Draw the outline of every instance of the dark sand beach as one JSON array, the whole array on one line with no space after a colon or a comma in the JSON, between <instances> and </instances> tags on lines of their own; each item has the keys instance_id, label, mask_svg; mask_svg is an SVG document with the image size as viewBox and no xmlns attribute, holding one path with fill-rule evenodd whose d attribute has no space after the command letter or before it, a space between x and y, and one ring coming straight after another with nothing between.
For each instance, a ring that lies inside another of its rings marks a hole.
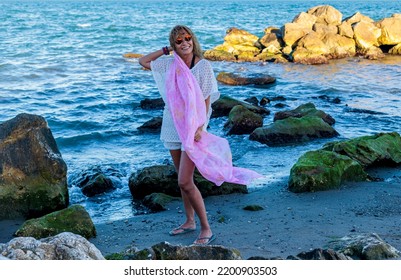
<instances>
[{"instance_id":1,"label":"dark sand beach","mask_svg":"<svg viewBox=\"0 0 401 280\"><path fill-rule=\"evenodd\" d=\"M401 251L401 167L373 169L369 174L382 179L381 181L350 183L344 183L340 189L320 192L295 194L286 190L286 182L277 182L260 189L251 189L249 193L207 197L205 201L212 229L217 238L212 244L238 249L243 259L256 256L271 258L277 257L282 258L315 248L328 248L330 241L352 234L363 233L377 233L384 241ZM168 234L169 230L179 225L184 218L181 201L173 201L166 211L138 216L122 220L118 220L96 225L97 237L89 240L105 255L123 251L129 247L145 248L164 241L177 245L189 245L196 239L198 231L173 237ZM6 243L12 238L12 234L22 221L1 221L0 243ZM258 205L264 208L260 211L247 211L242 208L248 205Z\"/></svg>"}]
</instances>

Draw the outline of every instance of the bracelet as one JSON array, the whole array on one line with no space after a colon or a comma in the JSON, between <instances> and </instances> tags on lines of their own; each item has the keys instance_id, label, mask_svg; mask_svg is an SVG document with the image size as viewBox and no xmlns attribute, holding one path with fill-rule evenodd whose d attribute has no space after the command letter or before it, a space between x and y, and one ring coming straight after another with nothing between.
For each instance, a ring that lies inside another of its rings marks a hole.
<instances>
[{"instance_id":1,"label":"bracelet","mask_svg":"<svg viewBox=\"0 0 401 280\"><path fill-rule=\"evenodd\" d=\"M163 54L165 55L169 55L170 53L167 46L166 46L162 48Z\"/></svg>"}]
</instances>

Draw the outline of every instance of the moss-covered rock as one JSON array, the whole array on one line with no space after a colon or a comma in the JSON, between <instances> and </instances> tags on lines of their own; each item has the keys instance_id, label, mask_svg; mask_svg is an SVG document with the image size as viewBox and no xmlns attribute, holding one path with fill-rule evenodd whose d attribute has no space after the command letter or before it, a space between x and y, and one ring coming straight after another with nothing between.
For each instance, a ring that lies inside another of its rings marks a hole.
<instances>
[{"instance_id":1,"label":"moss-covered rock","mask_svg":"<svg viewBox=\"0 0 401 280\"><path fill-rule=\"evenodd\" d=\"M251 133L249 139L271 146L293 144L304 142L319 138L331 138L339 135L337 131L319 117L313 116L307 116L299 118L291 117L276 121L270 125L257 128Z\"/></svg>"},{"instance_id":2,"label":"moss-covered rock","mask_svg":"<svg viewBox=\"0 0 401 280\"><path fill-rule=\"evenodd\" d=\"M307 152L301 156L295 165L291 168L288 187L290 191L298 193L301 192L309 192L320 191L339 188L341 184L346 181L362 181L366 180L368 176L361 165L357 162L346 156L337 154L338 153L321 150Z\"/></svg>"},{"instance_id":3,"label":"moss-covered rock","mask_svg":"<svg viewBox=\"0 0 401 280\"><path fill-rule=\"evenodd\" d=\"M309 102L310 103L303 104L292 110L281 111L276 113L275 113L273 121L275 121L285 119L290 117L294 117L299 118L307 116L314 116L319 117L323 120L330 125L334 125L336 123L335 122L334 118L330 115L321 110L318 110L313 103Z\"/></svg>"},{"instance_id":4,"label":"moss-covered rock","mask_svg":"<svg viewBox=\"0 0 401 280\"><path fill-rule=\"evenodd\" d=\"M401 164L401 136L396 132L391 133L381 133L369 136L363 136L345 141L329 143L324 146L323 150L332 151L347 156L359 162L365 168L373 165L382 163L393 164Z\"/></svg>"},{"instance_id":5,"label":"moss-covered rock","mask_svg":"<svg viewBox=\"0 0 401 280\"><path fill-rule=\"evenodd\" d=\"M263 116L271 114L269 113L271 112L267 109L259 106L255 106L251 104L241 101L225 95L223 95L215 102L212 105L213 112L212 113L212 117L217 117L228 116L230 112L235 106L240 105L244 106L247 109L257 114L259 114Z\"/></svg>"},{"instance_id":6,"label":"moss-covered rock","mask_svg":"<svg viewBox=\"0 0 401 280\"><path fill-rule=\"evenodd\" d=\"M51 213L39 218L28 220L16 231L15 236L26 237L33 237L37 239L53 236L63 232L71 232L82 236L86 238L96 237L96 229L88 213L85 208L79 205L74 205L65 209Z\"/></svg>"},{"instance_id":7,"label":"moss-covered rock","mask_svg":"<svg viewBox=\"0 0 401 280\"><path fill-rule=\"evenodd\" d=\"M252 132L257 128L263 126L263 117L260 115L252 112L241 105L238 105L233 108L229 114L228 120L225 124L224 127L228 130L227 134L231 135L232 134L240 135L244 134L248 134Z\"/></svg>"},{"instance_id":8,"label":"moss-covered rock","mask_svg":"<svg viewBox=\"0 0 401 280\"><path fill-rule=\"evenodd\" d=\"M152 194L145 196L145 197L142 201L143 204L151 210L151 211L156 212L167 210L166 205L177 198L161 193L152 193Z\"/></svg>"}]
</instances>

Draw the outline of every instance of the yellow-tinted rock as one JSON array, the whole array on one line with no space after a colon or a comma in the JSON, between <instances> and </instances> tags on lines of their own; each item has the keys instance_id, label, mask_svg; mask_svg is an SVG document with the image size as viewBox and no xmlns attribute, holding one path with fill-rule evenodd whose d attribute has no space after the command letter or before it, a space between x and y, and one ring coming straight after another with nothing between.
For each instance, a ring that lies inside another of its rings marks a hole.
<instances>
[{"instance_id":1,"label":"yellow-tinted rock","mask_svg":"<svg viewBox=\"0 0 401 280\"><path fill-rule=\"evenodd\" d=\"M323 5L321 6L317 6L312 8L307 11L307 13L313 15L317 17L316 22L319 23L323 23L328 24L337 25L341 24L342 20L342 13L333 7L329 5Z\"/></svg>"},{"instance_id":2,"label":"yellow-tinted rock","mask_svg":"<svg viewBox=\"0 0 401 280\"><path fill-rule=\"evenodd\" d=\"M372 23L364 21L359 21L361 22L356 23L353 25L354 37L357 46L361 49L368 49L372 47L373 46L379 46L378 39L381 35L381 30L374 25L374 23Z\"/></svg>"},{"instance_id":3,"label":"yellow-tinted rock","mask_svg":"<svg viewBox=\"0 0 401 280\"><path fill-rule=\"evenodd\" d=\"M386 18L381 20L376 23L376 26L381 29L381 35L378 40L379 44L382 45L393 45L401 43L401 17L392 17L390 18Z\"/></svg>"},{"instance_id":4,"label":"yellow-tinted rock","mask_svg":"<svg viewBox=\"0 0 401 280\"><path fill-rule=\"evenodd\" d=\"M307 26L301 25L299 25L295 23L288 23L283 26L282 31L283 39L286 45L291 47L301 38L312 31L312 29Z\"/></svg>"}]
</instances>

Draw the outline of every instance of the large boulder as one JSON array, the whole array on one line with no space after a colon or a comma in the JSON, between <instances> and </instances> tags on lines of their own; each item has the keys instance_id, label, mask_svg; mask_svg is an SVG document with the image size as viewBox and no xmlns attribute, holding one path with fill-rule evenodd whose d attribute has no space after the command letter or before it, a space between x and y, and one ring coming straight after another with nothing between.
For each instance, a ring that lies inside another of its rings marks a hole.
<instances>
[{"instance_id":1,"label":"large boulder","mask_svg":"<svg viewBox=\"0 0 401 280\"><path fill-rule=\"evenodd\" d=\"M5 244L0 244L0 255L2 255L9 259L16 260L104 260L104 258L99 250L91 243L82 236L68 232L64 232L54 236L38 240L32 237L17 237Z\"/></svg>"},{"instance_id":2,"label":"large boulder","mask_svg":"<svg viewBox=\"0 0 401 280\"><path fill-rule=\"evenodd\" d=\"M74 205L64 209L48 214L42 217L25 221L23 225L16 231L15 236L24 237L33 237L37 239L53 236L63 232L70 232L81 235L86 238L96 237L96 229L88 213L82 205Z\"/></svg>"},{"instance_id":3,"label":"large boulder","mask_svg":"<svg viewBox=\"0 0 401 280\"><path fill-rule=\"evenodd\" d=\"M321 191L339 188L342 183L348 181L363 181L369 178L367 174L359 163L346 156L340 155L336 153L322 150L318 150L316 151L310 151L301 156L291 169L288 186L289 190L296 193Z\"/></svg>"},{"instance_id":4,"label":"large boulder","mask_svg":"<svg viewBox=\"0 0 401 280\"><path fill-rule=\"evenodd\" d=\"M60 153L55 140L49 127L45 119L40 116L28 114L20 114L14 118L1 124L0 127L0 219L24 217L23 218L37 217L67 207L69 200L67 185L67 167Z\"/></svg>"},{"instance_id":5,"label":"large boulder","mask_svg":"<svg viewBox=\"0 0 401 280\"><path fill-rule=\"evenodd\" d=\"M342 13L333 7L329 5L319 5L321 6L317 6L310 8L307 12L307 13L316 17L316 23L323 23L328 25L330 24L334 25L338 25L341 24L342 20Z\"/></svg>"},{"instance_id":6,"label":"large boulder","mask_svg":"<svg viewBox=\"0 0 401 280\"><path fill-rule=\"evenodd\" d=\"M312 31L307 34L301 38L299 40L296 44L296 46L291 54L293 62L305 64L318 64L327 63L328 61L326 56L329 54L329 49L324 43L316 32Z\"/></svg>"},{"instance_id":7,"label":"large boulder","mask_svg":"<svg viewBox=\"0 0 401 280\"><path fill-rule=\"evenodd\" d=\"M251 133L249 139L255 141L271 146L294 144L313 140L319 138L331 138L339 135L337 131L331 126L325 122L320 117L312 116L304 116L306 117L296 118L292 117L276 121L269 125L257 128Z\"/></svg>"},{"instance_id":8,"label":"large boulder","mask_svg":"<svg viewBox=\"0 0 401 280\"><path fill-rule=\"evenodd\" d=\"M368 179L369 177L365 170L365 168L384 165L397 165L401 163L401 137L397 132L391 133L381 133L374 135L360 137L344 141L329 143L319 150L307 152L299 158L297 162L291 169L289 181L289 189L294 192L299 192L316 191L339 188L342 183L346 181L363 181Z\"/></svg>"},{"instance_id":9,"label":"large boulder","mask_svg":"<svg viewBox=\"0 0 401 280\"><path fill-rule=\"evenodd\" d=\"M144 168L135 173L132 173L129 179L129 188L134 199L143 199L144 197L153 193L163 193L175 197L181 197L181 193L178 184L177 174L173 165L158 165ZM194 177L194 182L204 197L208 196L235 193L248 193L247 186L224 182L221 186L217 186L211 182L202 177L198 171L196 171Z\"/></svg>"},{"instance_id":10,"label":"large boulder","mask_svg":"<svg viewBox=\"0 0 401 280\"><path fill-rule=\"evenodd\" d=\"M299 39L303 37L307 34L311 32L312 32L312 28L310 26L306 25L301 25L297 23L287 23L282 26L281 31L283 37L283 41L284 41L286 46L293 47Z\"/></svg>"},{"instance_id":11,"label":"large boulder","mask_svg":"<svg viewBox=\"0 0 401 280\"><path fill-rule=\"evenodd\" d=\"M326 46L328 49L328 56L332 59L337 59L347 57L351 57L355 56L356 52L356 48L355 41L352 39L346 36L342 36L338 34L326 34L322 39L322 41Z\"/></svg>"},{"instance_id":12,"label":"large boulder","mask_svg":"<svg viewBox=\"0 0 401 280\"><path fill-rule=\"evenodd\" d=\"M374 25L376 24L365 21L361 21L359 22L354 24L353 27L354 35L354 39L358 48L362 50L366 50L369 49L374 46L379 46L379 44L378 40L381 35L381 29L380 29Z\"/></svg>"},{"instance_id":13,"label":"large boulder","mask_svg":"<svg viewBox=\"0 0 401 280\"><path fill-rule=\"evenodd\" d=\"M381 29L381 34L379 38L378 39L379 44L382 45L396 45L401 43L401 17L392 17L388 18L385 18L377 22L376 21L376 26Z\"/></svg>"}]
</instances>

